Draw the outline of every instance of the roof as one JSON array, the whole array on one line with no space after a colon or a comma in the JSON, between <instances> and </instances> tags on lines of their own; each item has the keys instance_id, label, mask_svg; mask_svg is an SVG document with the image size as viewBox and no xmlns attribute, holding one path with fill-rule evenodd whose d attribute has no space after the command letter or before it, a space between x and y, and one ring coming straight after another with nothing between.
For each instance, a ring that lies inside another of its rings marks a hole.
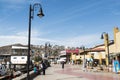
<instances>
[{"instance_id":1,"label":"roof","mask_svg":"<svg viewBox=\"0 0 120 80\"><path fill-rule=\"evenodd\" d=\"M114 44L114 40L109 40L109 45L110 45ZM94 47L94 48L102 46L106 45L105 44L101 44Z\"/></svg>"},{"instance_id":2,"label":"roof","mask_svg":"<svg viewBox=\"0 0 120 80\"><path fill-rule=\"evenodd\" d=\"M90 52L98 52L105 51L105 48L94 48L90 49Z\"/></svg>"},{"instance_id":3,"label":"roof","mask_svg":"<svg viewBox=\"0 0 120 80\"><path fill-rule=\"evenodd\" d=\"M0 48L4 47L8 47L17 46L26 46L21 44L17 43L19 44L14 44L2 46L0 46Z\"/></svg>"},{"instance_id":4,"label":"roof","mask_svg":"<svg viewBox=\"0 0 120 80\"><path fill-rule=\"evenodd\" d=\"M28 47L18 46L12 46L12 49L28 49Z\"/></svg>"}]
</instances>

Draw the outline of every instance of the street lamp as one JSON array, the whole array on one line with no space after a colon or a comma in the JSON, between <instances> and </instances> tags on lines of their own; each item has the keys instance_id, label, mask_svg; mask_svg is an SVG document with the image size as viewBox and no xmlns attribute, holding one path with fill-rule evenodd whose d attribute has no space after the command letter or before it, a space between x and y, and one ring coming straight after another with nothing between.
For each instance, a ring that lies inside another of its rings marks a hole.
<instances>
[{"instance_id":1,"label":"street lamp","mask_svg":"<svg viewBox=\"0 0 120 80\"><path fill-rule=\"evenodd\" d=\"M108 67L108 73L109 71L109 60L110 62L109 55L109 38L108 33L104 32L103 32L101 36L101 39L104 39L105 44L104 42L105 46L106 53L107 51L106 58L106 64ZM106 49L107 49L108 50L106 50Z\"/></svg>"},{"instance_id":2,"label":"street lamp","mask_svg":"<svg viewBox=\"0 0 120 80\"><path fill-rule=\"evenodd\" d=\"M30 80L29 70L30 62L30 48L31 50L30 45L31 39L30 41L31 37L31 21L34 17L34 8L35 8L39 7L40 9L39 10L39 14L38 12L37 16L42 17L44 16L42 9L42 7L40 3L36 3L33 5L30 4L29 11L29 21L28 34L28 49L27 62L27 80Z\"/></svg>"}]
</instances>

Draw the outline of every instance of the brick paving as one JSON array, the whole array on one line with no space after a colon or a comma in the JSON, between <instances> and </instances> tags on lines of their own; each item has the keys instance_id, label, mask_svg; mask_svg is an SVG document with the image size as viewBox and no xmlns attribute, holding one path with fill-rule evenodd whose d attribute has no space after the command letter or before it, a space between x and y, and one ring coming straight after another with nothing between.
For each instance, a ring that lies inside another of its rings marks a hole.
<instances>
[{"instance_id":1,"label":"brick paving","mask_svg":"<svg viewBox=\"0 0 120 80\"><path fill-rule=\"evenodd\" d=\"M39 75L35 78L33 79L36 80L120 80L120 74L117 74L109 72L94 72L90 71L86 72L83 71L80 65L74 65L66 64L64 69L62 69L60 64L55 64L57 65L52 65L52 67L49 67L46 71L46 75Z\"/></svg>"}]
</instances>

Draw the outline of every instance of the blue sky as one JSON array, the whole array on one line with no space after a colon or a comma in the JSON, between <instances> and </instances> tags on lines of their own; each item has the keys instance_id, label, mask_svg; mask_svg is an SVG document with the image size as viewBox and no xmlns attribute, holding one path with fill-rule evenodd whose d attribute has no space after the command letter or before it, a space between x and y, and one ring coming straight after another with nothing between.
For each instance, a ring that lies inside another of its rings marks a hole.
<instances>
[{"instance_id":1,"label":"blue sky","mask_svg":"<svg viewBox=\"0 0 120 80\"><path fill-rule=\"evenodd\" d=\"M41 3L45 16L41 18L40 18L36 16L38 7L34 13L34 18L32 21L32 39L31 37L32 42L30 43L37 45L45 44L45 42L49 42L52 44L63 45L68 46L79 47L83 45L87 47L93 47L96 45L102 44L103 42L104 41L100 39L100 37L103 32L107 32L109 35L110 39L113 39L113 29L116 25L119 29L120 23L120 1L118 0L0 0L0 46L17 43L26 44L27 44L28 38L28 27L29 5L32 4L32 5L37 2L37 3Z\"/></svg>"}]
</instances>

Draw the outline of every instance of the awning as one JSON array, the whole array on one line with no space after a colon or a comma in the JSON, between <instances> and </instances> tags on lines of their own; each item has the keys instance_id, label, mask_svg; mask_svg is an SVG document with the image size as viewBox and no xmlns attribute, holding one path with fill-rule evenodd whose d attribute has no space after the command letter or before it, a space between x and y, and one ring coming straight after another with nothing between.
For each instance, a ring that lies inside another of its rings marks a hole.
<instances>
[{"instance_id":1,"label":"awning","mask_svg":"<svg viewBox=\"0 0 120 80\"><path fill-rule=\"evenodd\" d=\"M78 54L79 53L79 49L74 49L76 50L66 50L66 52L67 54L72 53Z\"/></svg>"}]
</instances>

